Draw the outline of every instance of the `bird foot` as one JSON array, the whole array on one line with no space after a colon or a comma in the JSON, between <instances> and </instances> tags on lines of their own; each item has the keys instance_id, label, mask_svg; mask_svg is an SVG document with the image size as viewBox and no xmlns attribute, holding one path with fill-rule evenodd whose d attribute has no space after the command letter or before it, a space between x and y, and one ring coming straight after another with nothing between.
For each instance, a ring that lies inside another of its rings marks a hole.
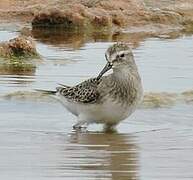
<instances>
[{"instance_id":1,"label":"bird foot","mask_svg":"<svg viewBox=\"0 0 193 180\"><path fill-rule=\"evenodd\" d=\"M106 125L105 124L103 128L104 132L109 133L117 133L117 129L114 127L117 125L112 124L114 125L109 124L111 125L107 124Z\"/></svg>"},{"instance_id":2,"label":"bird foot","mask_svg":"<svg viewBox=\"0 0 193 180\"><path fill-rule=\"evenodd\" d=\"M73 130L77 130L75 131L80 130L86 130L87 128L87 126L82 126L78 124L74 124L76 125L73 125Z\"/></svg>"}]
</instances>

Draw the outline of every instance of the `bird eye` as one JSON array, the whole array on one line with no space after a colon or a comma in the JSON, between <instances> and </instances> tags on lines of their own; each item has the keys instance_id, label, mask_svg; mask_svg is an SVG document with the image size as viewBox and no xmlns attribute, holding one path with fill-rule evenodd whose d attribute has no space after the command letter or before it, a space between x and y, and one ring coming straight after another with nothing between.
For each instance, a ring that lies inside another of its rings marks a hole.
<instances>
[{"instance_id":1,"label":"bird eye","mask_svg":"<svg viewBox=\"0 0 193 180\"><path fill-rule=\"evenodd\" d=\"M121 54L120 56L121 58L125 56L125 54Z\"/></svg>"}]
</instances>

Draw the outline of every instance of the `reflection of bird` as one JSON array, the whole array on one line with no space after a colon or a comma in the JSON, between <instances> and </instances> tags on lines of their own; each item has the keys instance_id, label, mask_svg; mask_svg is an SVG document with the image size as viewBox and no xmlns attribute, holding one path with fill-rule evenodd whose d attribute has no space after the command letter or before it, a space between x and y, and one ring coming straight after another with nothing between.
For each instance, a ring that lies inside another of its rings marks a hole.
<instances>
[{"instance_id":1,"label":"reflection of bird","mask_svg":"<svg viewBox=\"0 0 193 180\"><path fill-rule=\"evenodd\" d=\"M137 67L134 60L132 52L126 44L122 43L118 43L109 47L105 55L107 61L106 65L97 78L92 78L85 81L75 86L71 87L63 85L57 87L57 91L50 92L58 96L63 105L71 112L78 117L78 123L72 127L76 128L80 128L83 124L96 123L100 123L104 124L109 128L113 127L117 124L122 120L126 119L136 108L142 98L142 86L140 77L138 73ZM104 73L113 68L113 73L107 76L103 76Z\"/></svg>"},{"instance_id":2,"label":"reflection of bird","mask_svg":"<svg viewBox=\"0 0 193 180\"><path fill-rule=\"evenodd\" d=\"M63 158L63 163L57 163L61 164L63 169L68 168L74 170L72 176L77 177L75 176L80 176L84 179L100 179L123 180L137 180L139 175L138 172L139 168L138 153L138 148L135 142L135 138L127 134L107 133L96 133L89 132L85 133L72 133L68 138L68 145L63 151L63 157L68 157L66 158L71 159L70 163L64 163L67 161Z\"/></svg>"}]
</instances>

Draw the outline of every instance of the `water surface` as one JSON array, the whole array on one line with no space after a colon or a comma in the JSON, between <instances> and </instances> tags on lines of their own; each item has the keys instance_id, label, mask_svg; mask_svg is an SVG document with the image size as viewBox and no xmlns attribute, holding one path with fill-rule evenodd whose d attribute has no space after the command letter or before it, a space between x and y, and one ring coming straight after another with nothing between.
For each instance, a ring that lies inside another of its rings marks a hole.
<instances>
[{"instance_id":1,"label":"water surface","mask_svg":"<svg viewBox=\"0 0 193 180\"><path fill-rule=\"evenodd\" d=\"M103 132L102 127L95 125L89 126L88 131L78 132L72 131L72 125L76 122L76 118L72 115L58 103L36 101L8 100L1 98L0 101L0 179L16 180L33 179L60 179L70 179L95 180L99 179L110 180L171 180L176 179L182 180L193 179L193 120L193 107L192 103L188 104L181 103L169 108L140 109L117 127L117 133L111 134ZM120 40L130 42L131 46L135 47L133 50L140 73L142 77L145 91L159 92L163 91L168 92L178 92L193 89L193 42L192 44L193 36L189 35L182 35L176 39L166 38L155 38L141 39L136 42L131 38L133 34L122 34L118 36L92 34L87 36L78 34L66 34L59 32L43 32L33 30L31 33L35 39L37 44L37 48L42 57L42 61L36 62L36 68L34 73L21 74L11 71L6 72L0 71L0 94L1 96L18 91L31 91L36 88L50 89L54 89L58 82L72 85L90 77L96 76L105 63L104 53L108 47L115 41ZM10 28L0 28L0 41L4 41L17 36L20 32L17 30L10 31Z\"/></svg>"}]
</instances>

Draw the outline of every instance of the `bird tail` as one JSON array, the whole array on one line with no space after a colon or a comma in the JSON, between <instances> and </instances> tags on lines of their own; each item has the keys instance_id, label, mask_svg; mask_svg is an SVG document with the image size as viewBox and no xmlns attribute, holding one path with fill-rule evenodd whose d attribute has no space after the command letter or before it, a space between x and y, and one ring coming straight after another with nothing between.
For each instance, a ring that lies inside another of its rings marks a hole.
<instances>
[{"instance_id":1,"label":"bird tail","mask_svg":"<svg viewBox=\"0 0 193 180\"><path fill-rule=\"evenodd\" d=\"M56 94L57 91L55 90L56 91L52 90L54 91L48 90L35 89L35 91L37 91L43 94L48 95L52 95Z\"/></svg>"}]
</instances>

